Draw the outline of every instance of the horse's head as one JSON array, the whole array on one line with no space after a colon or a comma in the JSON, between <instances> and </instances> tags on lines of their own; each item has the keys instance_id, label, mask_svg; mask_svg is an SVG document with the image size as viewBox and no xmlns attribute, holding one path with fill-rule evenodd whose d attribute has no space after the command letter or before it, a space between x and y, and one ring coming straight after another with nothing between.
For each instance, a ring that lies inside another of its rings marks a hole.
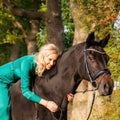
<instances>
[{"instance_id":1,"label":"horse's head","mask_svg":"<svg viewBox=\"0 0 120 120\"><path fill-rule=\"evenodd\" d=\"M110 37L110 35L106 35L108 36L106 37L102 40L96 41L95 40L94 32L92 32L88 37L86 43L86 45L84 47L84 60L85 70L87 74L87 78L92 84L94 88L95 86L98 90L99 94L103 96L112 94L114 84L113 86L113 80L111 78L111 74L108 68L107 69L108 60L109 62L109 57L104 50L104 48L107 44Z\"/></svg>"}]
</instances>

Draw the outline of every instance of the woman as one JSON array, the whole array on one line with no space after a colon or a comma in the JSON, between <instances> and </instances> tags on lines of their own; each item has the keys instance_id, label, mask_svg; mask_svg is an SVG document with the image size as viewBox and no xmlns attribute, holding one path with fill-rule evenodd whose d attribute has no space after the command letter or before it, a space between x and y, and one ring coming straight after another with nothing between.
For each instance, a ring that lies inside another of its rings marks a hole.
<instances>
[{"instance_id":1,"label":"woman","mask_svg":"<svg viewBox=\"0 0 120 120\"><path fill-rule=\"evenodd\" d=\"M52 112L56 112L58 108L57 104L55 102L46 100L37 95L29 89L30 85L30 78L33 77L31 76L36 74L41 77L44 71L44 70L48 70L54 65L59 54L59 51L57 47L53 44L47 44L42 47L38 53L34 55L30 55L24 56L12 62L10 62L1 66L0 67L0 120L10 120L10 91L11 85L20 79L21 81L21 90L24 97L31 101L42 105L49 109Z\"/></svg>"}]
</instances>

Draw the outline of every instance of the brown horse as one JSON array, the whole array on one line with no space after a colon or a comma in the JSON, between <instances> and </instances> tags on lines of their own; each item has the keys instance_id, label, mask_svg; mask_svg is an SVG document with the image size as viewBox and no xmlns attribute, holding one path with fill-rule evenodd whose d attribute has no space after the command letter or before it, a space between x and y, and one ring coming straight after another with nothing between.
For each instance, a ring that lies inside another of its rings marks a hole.
<instances>
[{"instance_id":1,"label":"brown horse","mask_svg":"<svg viewBox=\"0 0 120 120\"><path fill-rule=\"evenodd\" d=\"M43 98L54 101L59 105L59 109L57 112L53 113L41 105L28 101L27 99L23 97L19 86L19 82L18 82L14 85L11 93L12 111L12 120L67 120L67 104L68 102L66 96L69 92L75 94L75 91L82 80L84 79L90 82L99 91L100 95L104 96L112 94L113 88L113 80L111 79L111 75L109 69L107 68L107 64L109 60L109 58L103 48L107 45L110 35L109 35L102 40L98 41L95 41L94 32L92 32L88 37L86 41L86 42L78 44L70 48L61 55L58 59L56 64L51 70L47 71L44 72L43 77L36 77L31 80L35 82L31 84L31 90L32 90Z\"/></svg>"}]
</instances>

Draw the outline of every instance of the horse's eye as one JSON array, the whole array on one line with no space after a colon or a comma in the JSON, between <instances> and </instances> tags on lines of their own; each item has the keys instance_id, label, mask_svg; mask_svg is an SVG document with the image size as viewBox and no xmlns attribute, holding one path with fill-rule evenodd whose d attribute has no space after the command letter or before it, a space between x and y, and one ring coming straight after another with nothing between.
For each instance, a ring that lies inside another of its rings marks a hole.
<instances>
[{"instance_id":1,"label":"horse's eye","mask_svg":"<svg viewBox=\"0 0 120 120\"><path fill-rule=\"evenodd\" d=\"M92 60L96 59L95 58L94 56L90 55L89 54L89 59Z\"/></svg>"},{"instance_id":2,"label":"horse's eye","mask_svg":"<svg viewBox=\"0 0 120 120\"><path fill-rule=\"evenodd\" d=\"M92 54L94 52L90 51L89 50L89 54Z\"/></svg>"},{"instance_id":3,"label":"horse's eye","mask_svg":"<svg viewBox=\"0 0 120 120\"><path fill-rule=\"evenodd\" d=\"M108 62L110 58L107 54L106 57L106 58Z\"/></svg>"},{"instance_id":4,"label":"horse's eye","mask_svg":"<svg viewBox=\"0 0 120 120\"><path fill-rule=\"evenodd\" d=\"M93 51L89 51L88 58L93 61L94 59L95 61L95 55Z\"/></svg>"},{"instance_id":5,"label":"horse's eye","mask_svg":"<svg viewBox=\"0 0 120 120\"><path fill-rule=\"evenodd\" d=\"M108 55L105 55L106 64L107 62L108 64L108 62L110 58Z\"/></svg>"}]
</instances>

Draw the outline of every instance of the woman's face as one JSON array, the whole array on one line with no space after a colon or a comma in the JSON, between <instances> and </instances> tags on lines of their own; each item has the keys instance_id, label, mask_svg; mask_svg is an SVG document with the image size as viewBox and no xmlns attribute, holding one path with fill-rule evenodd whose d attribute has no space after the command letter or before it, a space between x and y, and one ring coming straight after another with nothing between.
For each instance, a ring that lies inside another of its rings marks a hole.
<instances>
[{"instance_id":1,"label":"woman's face","mask_svg":"<svg viewBox=\"0 0 120 120\"><path fill-rule=\"evenodd\" d=\"M49 54L51 55L44 56L45 67L47 70L51 69L52 66L55 65L58 55L56 54Z\"/></svg>"}]
</instances>

